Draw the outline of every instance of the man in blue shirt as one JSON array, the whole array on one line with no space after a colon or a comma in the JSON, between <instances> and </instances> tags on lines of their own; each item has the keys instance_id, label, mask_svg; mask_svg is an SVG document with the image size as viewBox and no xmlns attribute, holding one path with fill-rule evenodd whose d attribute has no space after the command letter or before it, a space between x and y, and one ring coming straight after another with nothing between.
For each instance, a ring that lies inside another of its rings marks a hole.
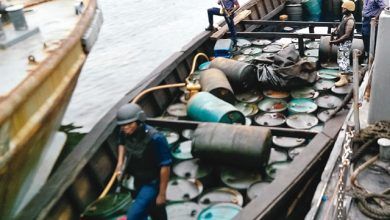
<instances>
[{"instance_id":1,"label":"man in blue shirt","mask_svg":"<svg viewBox=\"0 0 390 220\"><path fill-rule=\"evenodd\" d=\"M378 19L381 12L386 6L386 4L384 0L364 0L363 10L362 15L363 15L362 28L362 35L364 43L365 52L368 54L369 53L370 41L370 22L372 18Z\"/></svg>"},{"instance_id":2,"label":"man in blue shirt","mask_svg":"<svg viewBox=\"0 0 390 220\"><path fill-rule=\"evenodd\" d=\"M219 0L218 3L222 7L220 8L215 7L208 9L208 12L209 26L205 29L209 31L214 31L213 20L213 15L224 16L227 25L231 34L231 37L234 45L236 45L237 41L236 32L235 30L233 18L234 18L234 13L240 6L237 0Z\"/></svg>"},{"instance_id":3,"label":"man in blue shirt","mask_svg":"<svg viewBox=\"0 0 390 220\"><path fill-rule=\"evenodd\" d=\"M135 201L129 209L127 213L127 220L147 220L149 213L153 220L166 220L167 216L165 208L166 198L166 190L170 174L170 166L172 162L167 141L164 135L160 133L152 127L144 123L146 116L142 109L137 104L126 104L119 109L117 113L117 123L120 127L118 154L118 159L116 171L121 176L122 168L126 167L125 172L134 176L135 180L134 184L136 191ZM127 153L127 160L124 159Z\"/></svg>"}]
</instances>

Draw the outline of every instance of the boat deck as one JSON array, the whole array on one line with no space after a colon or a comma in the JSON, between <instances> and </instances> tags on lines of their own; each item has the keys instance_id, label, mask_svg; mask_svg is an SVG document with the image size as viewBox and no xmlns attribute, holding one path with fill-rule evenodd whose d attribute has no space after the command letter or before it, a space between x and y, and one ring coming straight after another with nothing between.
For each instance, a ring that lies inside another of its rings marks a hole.
<instances>
[{"instance_id":1,"label":"boat deck","mask_svg":"<svg viewBox=\"0 0 390 220\"><path fill-rule=\"evenodd\" d=\"M32 6L24 9L26 19L29 29L39 28L39 33L35 34L28 38L6 49L0 49L0 71L1 75L0 82L0 97L5 97L34 69L34 64L29 64L28 56L33 56L37 62L44 60L49 54L51 50L59 45L62 39L66 38L79 19L78 15L75 15L74 2L73 0L55 0ZM3 26L6 37L11 37L16 34L13 25L10 23ZM20 3L20 1L7 2L7 4L11 4Z\"/></svg>"}]
</instances>

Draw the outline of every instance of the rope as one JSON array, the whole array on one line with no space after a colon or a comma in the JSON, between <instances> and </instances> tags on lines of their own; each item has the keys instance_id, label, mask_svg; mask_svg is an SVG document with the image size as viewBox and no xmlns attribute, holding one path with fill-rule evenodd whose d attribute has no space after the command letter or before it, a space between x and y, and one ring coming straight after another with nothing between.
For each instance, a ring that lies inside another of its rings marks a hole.
<instances>
[{"instance_id":1,"label":"rope","mask_svg":"<svg viewBox=\"0 0 390 220\"><path fill-rule=\"evenodd\" d=\"M364 214L372 218L379 219L390 219L390 205L381 205L379 199L390 201L390 195L386 195L390 192L390 188L386 189L383 193L371 193L369 192L361 186L359 184L357 180L357 176L365 169L376 161L380 157L377 155L364 163L355 170L351 176L351 180L352 190L354 196L357 200L357 204L360 211ZM369 199L377 203L376 205L368 202Z\"/></svg>"},{"instance_id":2,"label":"rope","mask_svg":"<svg viewBox=\"0 0 390 220\"><path fill-rule=\"evenodd\" d=\"M363 154L368 148L370 146L378 139L372 139L368 141L361 146L358 150L353 153L354 154L351 159L352 164L353 163L357 161L359 159L360 159Z\"/></svg>"}]
</instances>

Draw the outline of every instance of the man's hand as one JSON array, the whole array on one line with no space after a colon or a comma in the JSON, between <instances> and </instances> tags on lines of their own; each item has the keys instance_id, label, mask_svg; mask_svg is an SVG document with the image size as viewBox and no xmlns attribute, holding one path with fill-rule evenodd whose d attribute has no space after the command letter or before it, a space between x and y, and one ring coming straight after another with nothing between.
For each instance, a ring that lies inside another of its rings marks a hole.
<instances>
[{"instance_id":1,"label":"man's hand","mask_svg":"<svg viewBox=\"0 0 390 220\"><path fill-rule=\"evenodd\" d=\"M166 196L165 194L161 194L159 193L156 199L156 205L159 206L164 205L166 202Z\"/></svg>"},{"instance_id":2,"label":"man's hand","mask_svg":"<svg viewBox=\"0 0 390 220\"><path fill-rule=\"evenodd\" d=\"M329 43L330 45L338 43L335 41L329 41Z\"/></svg>"}]
</instances>

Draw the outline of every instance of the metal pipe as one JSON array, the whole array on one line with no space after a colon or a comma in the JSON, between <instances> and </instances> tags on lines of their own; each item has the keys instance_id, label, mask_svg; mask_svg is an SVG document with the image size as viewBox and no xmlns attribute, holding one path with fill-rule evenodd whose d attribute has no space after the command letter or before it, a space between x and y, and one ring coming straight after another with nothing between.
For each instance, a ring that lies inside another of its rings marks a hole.
<instances>
[{"instance_id":1,"label":"metal pipe","mask_svg":"<svg viewBox=\"0 0 390 220\"><path fill-rule=\"evenodd\" d=\"M354 49L353 52L353 101L354 117L355 129L355 133L359 132L360 128L359 115L359 63L358 59L361 54L361 51L356 49Z\"/></svg>"},{"instance_id":2,"label":"metal pipe","mask_svg":"<svg viewBox=\"0 0 390 220\"><path fill-rule=\"evenodd\" d=\"M303 39L303 35L301 34L299 34L298 37L299 53L300 57L304 57L304 50L305 48Z\"/></svg>"},{"instance_id":3,"label":"metal pipe","mask_svg":"<svg viewBox=\"0 0 390 220\"><path fill-rule=\"evenodd\" d=\"M237 32L237 37L256 38L297 38L300 36L304 37L302 38L307 38L311 39L312 38L319 39L323 36L330 36L330 34L319 34L313 33L315 34L305 33L295 33L277 32ZM360 35L355 34L354 38L360 39L363 37ZM227 34L230 36L230 33Z\"/></svg>"},{"instance_id":4,"label":"metal pipe","mask_svg":"<svg viewBox=\"0 0 390 220\"><path fill-rule=\"evenodd\" d=\"M0 15L0 40L4 40L5 38L5 33L3 29L2 20L2 15Z\"/></svg>"},{"instance_id":5,"label":"metal pipe","mask_svg":"<svg viewBox=\"0 0 390 220\"><path fill-rule=\"evenodd\" d=\"M376 33L376 19L374 18L372 18L370 24L370 45L369 52L368 69L370 69L372 65L374 58L375 49Z\"/></svg>"},{"instance_id":6,"label":"metal pipe","mask_svg":"<svg viewBox=\"0 0 390 220\"><path fill-rule=\"evenodd\" d=\"M379 159L382 161L390 161L390 139L384 138L379 138L377 142L380 148L379 149Z\"/></svg>"},{"instance_id":7,"label":"metal pipe","mask_svg":"<svg viewBox=\"0 0 390 220\"><path fill-rule=\"evenodd\" d=\"M285 22L285 25L292 26L296 26L305 27L309 26L320 27L335 27L341 23L339 22L324 22L304 21L289 21L269 20L244 20L239 23L241 23L247 25L274 25L279 24L283 22ZM356 22L355 25L360 25L363 23L359 22Z\"/></svg>"},{"instance_id":8,"label":"metal pipe","mask_svg":"<svg viewBox=\"0 0 390 220\"><path fill-rule=\"evenodd\" d=\"M16 31L21 31L29 29L24 15L23 9L23 5L16 5L8 7L7 6L6 10L14 27Z\"/></svg>"}]
</instances>

